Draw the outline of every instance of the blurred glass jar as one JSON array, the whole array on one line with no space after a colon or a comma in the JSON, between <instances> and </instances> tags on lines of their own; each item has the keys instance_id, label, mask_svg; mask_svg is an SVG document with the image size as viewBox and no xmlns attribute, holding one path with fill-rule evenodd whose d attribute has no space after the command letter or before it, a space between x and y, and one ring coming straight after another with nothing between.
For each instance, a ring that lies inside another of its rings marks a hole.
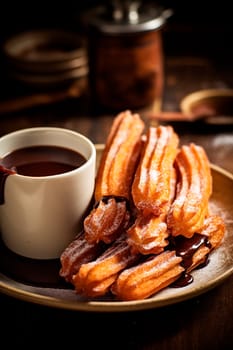
<instances>
[{"instance_id":1,"label":"blurred glass jar","mask_svg":"<svg viewBox=\"0 0 233 350\"><path fill-rule=\"evenodd\" d=\"M88 34L89 83L91 98L92 108L113 111L142 108L154 104L156 100L160 100L162 93L164 81L164 77L162 33L161 30L165 23L172 13L171 9L165 10L161 8L143 5L140 1L111 1L111 6L96 8L86 17Z\"/></svg>"}]
</instances>

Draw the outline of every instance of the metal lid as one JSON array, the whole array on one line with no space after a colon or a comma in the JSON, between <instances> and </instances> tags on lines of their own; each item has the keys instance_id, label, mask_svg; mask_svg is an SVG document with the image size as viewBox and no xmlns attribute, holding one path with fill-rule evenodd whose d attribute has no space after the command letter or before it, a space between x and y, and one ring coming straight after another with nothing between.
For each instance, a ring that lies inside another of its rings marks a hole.
<instances>
[{"instance_id":1,"label":"metal lid","mask_svg":"<svg viewBox=\"0 0 233 350\"><path fill-rule=\"evenodd\" d=\"M174 13L171 9L165 9L161 7L153 5L148 5L143 4L139 1L115 0L110 3L110 6L101 6L92 10L86 18L87 24L93 28L93 27L103 33L113 34L126 34L138 32L147 31L157 30L163 26L168 18Z\"/></svg>"}]
</instances>

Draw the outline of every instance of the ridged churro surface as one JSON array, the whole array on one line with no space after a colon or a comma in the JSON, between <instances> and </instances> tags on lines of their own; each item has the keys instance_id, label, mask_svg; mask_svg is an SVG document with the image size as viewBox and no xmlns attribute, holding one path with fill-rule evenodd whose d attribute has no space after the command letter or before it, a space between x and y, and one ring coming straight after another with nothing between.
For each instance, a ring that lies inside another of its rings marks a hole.
<instances>
[{"instance_id":1,"label":"ridged churro surface","mask_svg":"<svg viewBox=\"0 0 233 350\"><path fill-rule=\"evenodd\" d=\"M151 213L158 215L163 211L169 201L171 196L170 192L171 188L170 186L171 182L173 162L174 162L178 149L177 149L179 141L178 135L176 134L171 126L161 126L157 127L149 127L147 134L146 140L144 144L139 165L137 168L132 186L132 195L135 206L146 214Z\"/></svg>"},{"instance_id":2,"label":"ridged churro surface","mask_svg":"<svg viewBox=\"0 0 233 350\"><path fill-rule=\"evenodd\" d=\"M187 237L192 237L192 235L200 230L208 213L208 204L212 190L212 179L209 161L203 148L193 143L189 145L183 145L176 157L175 163L176 163L178 174L178 179L176 196L169 210L167 221L168 226L173 236L176 236L181 234Z\"/></svg>"}]
</instances>

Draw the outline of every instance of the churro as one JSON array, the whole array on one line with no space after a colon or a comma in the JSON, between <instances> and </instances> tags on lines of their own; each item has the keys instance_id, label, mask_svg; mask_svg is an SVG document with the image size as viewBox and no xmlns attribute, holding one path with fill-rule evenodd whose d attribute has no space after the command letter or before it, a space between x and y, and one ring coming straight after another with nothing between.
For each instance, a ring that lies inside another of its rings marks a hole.
<instances>
[{"instance_id":1,"label":"churro","mask_svg":"<svg viewBox=\"0 0 233 350\"><path fill-rule=\"evenodd\" d=\"M137 251L141 253L146 255L151 254L157 254L163 251L168 244L169 243L167 239L169 235L167 227L166 218L167 213L174 198L176 186L176 173L175 169L171 165L170 188L170 197L165 206L164 204L163 211L157 216L152 213L146 214L145 215L145 211L138 211L134 224L129 227L127 231L128 237L128 241L132 248L132 251Z\"/></svg>"},{"instance_id":2,"label":"churro","mask_svg":"<svg viewBox=\"0 0 233 350\"><path fill-rule=\"evenodd\" d=\"M189 238L196 232L198 232L202 227L209 210L208 205L209 199L212 192L212 177L209 162L206 153L202 147L192 143L189 145L183 145L175 160L178 173L178 179L176 196L169 210L167 217L167 225L173 236L176 236L181 234Z\"/></svg>"},{"instance_id":3,"label":"churro","mask_svg":"<svg viewBox=\"0 0 233 350\"><path fill-rule=\"evenodd\" d=\"M180 264L182 260L182 257L177 257L175 251L165 251L157 255L151 256L143 262L122 271L114 283L111 288L112 293L116 296L117 299L124 300L138 300L147 298L168 286L177 279L179 278L184 269Z\"/></svg>"},{"instance_id":4,"label":"churro","mask_svg":"<svg viewBox=\"0 0 233 350\"><path fill-rule=\"evenodd\" d=\"M138 215L134 224L127 230L128 236L128 241L133 250L137 250L143 254L157 254L161 252L168 243L167 239L168 235L166 217L168 211L171 203L174 199L176 183L176 173L173 165L178 149L179 138L171 126L159 126L158 128L150 127L148 131L146 140L144 144L140 162L136 171L135 178L132 187L132 196L134 203L138 210Z\"/></svg>"},{"instance_id":5,"label":"churro","mask_svg":"<svg viewBox=\"0 0 233 350\"><path fill-rule=\"evenodd\" d=\"M138 259L139 255L137 254L133 254L130 252L130 248L125 238L125 234L122 234L110 247L95 260L91 262L82 264L76 275L73 276L72 282L75 288L76 292L84 295L87 297L92 297L103 296L109 291L110 287L116 279L119 272L128 266L132 265Z\"/></svg>"},{"instance_id":6,"label":"churro","mask_svg":"<svg viewBox=\"0 0 233 350\"><path fill-rule=\"evenodd\" d=\"M153 254L157 254L163 251L168 244L168 239L167 241L168 235L167 226L163 215L157 216L152 215L154 214L148 214L147 216L139 215L136 220L134 224L127 230L128 240L129 245L132 247L132 251L137 251L144 255Z\"/></svg>"},{"instance_id":7,"label":"churro","mask_svg":"<svg viewBox=\"0 0 233 350\"><path fill-rule=\"evenodd\" d=\"M96 205L84 221L84 227L86 239L91 243L102 240L106 243L111 243L128 224L130 216L130 212L128 206L131 194L131 186L133 179L135 170L140 154L142 142L142 133L144 129L144 123L138 114L132 114L129 110L119 114L114 120L100 163L96 178L95 193L95 197Z\"/></svg>"},{"instance_id":8,"label":"churro","mask_svg":"<svg viewBox=\"0 0 233 350\"><path fill-rule=\"evenodd\" d=\"M97 244L90 243L86 240L83 232L80 232L70 244L66 248L62 253L60 257L61 267L59 272L60 276L64 278L68 282L72 282L73 275L77 273L81 265L88 262L93 260L98 257L103 250L105 246L101 242Z\"/></svg>"},{"instance_id":9,"label":"churro","mask_svg":"<svg viewBox=\"0 0 233 350\"><path fill-rule=\"evenodd\" d=\"M145 125L138 113L131 113L130 111L126 111L119 114L114 120L108 137L106 143L100 163L96 178L95 193L95 199L97 203L104 196L113 195L123 197L129 199L131 186L135 168L137 164L141 149L141 138Z\"/></svg>"},{"instance_id":10,"label":"churro","mask_svg":"<svg viewBox=\"0 0 233 350\"><path fill-rule=\"evenodd\" d=\"M130 212L127 206L127 202L124 197L106 196L101 199L96 207L92 209L91 213L86 217L84 221L85 233L86 239L91 243L102 241L108 244L114 241L129 224L130 220Z\"/></svg>"},{"instance_id":11,"label":"churro","mask_svg":"<svg viewBox=\"0 0 233 350\"><path fill-rule=\"evenodd\" d=\"M132 186L132 196L135 206L145 214L152 213L155 215L160 215L164 210L171 197L170 188L172 173L173 163L175 159L178 149L177 149L179 141L178 135L176 134L171 126L160 126L158 127L149 127L141 155L140 162L136 170L135 177Z\"/></svg>"}]
</instances>

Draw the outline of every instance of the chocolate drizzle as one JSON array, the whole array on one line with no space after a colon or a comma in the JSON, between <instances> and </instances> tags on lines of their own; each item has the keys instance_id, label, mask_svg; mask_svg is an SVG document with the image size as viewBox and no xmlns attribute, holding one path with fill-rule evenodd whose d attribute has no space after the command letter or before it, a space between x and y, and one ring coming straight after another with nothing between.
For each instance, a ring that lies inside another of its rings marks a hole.
<instances>
[{"instance_id":1,"label":"chocolate drizzle","mask_svg":"<svg viewBox=\"0 0 233 350\"><path fill-rule=\"evenodd\" d=\"M192 237L188 239L183 236L171 237L169 247L176 250L176 255L182 257L182 261L181 264L185 269L180 278L172 284L172 287L183 287L193 282L193 276L188 272L187 272L192 264L193 260L193 256L196 251L203 245L211 249L211 245L209 241L207 236L197 233L195 233ZM206 254L205 261L198 267L201 268L207 265L209 261L209 256Z\"/></svg>"},{"instance_id":2,"label":"chocolate drizzle","mask_svg":"<svg viewBox=\"0 0 233 350\"><path fill-rule=\"evenodd\" d=\"M104 195L103 197L102 195L101 201L106 204L107 204L110 199L114 199L116 202L117 203L122 202L126 202L126 206L127 210L130 210L129 200L126 197L113 195ZM99 201L95 203L94 208L97 208L99 204Z\"/></svg>"},{"instance_id":3,"label":"chocolate drizzle","mask_svg":"<svg viewBox=\"0 0 233 350\"><path fill-rule=\"evenodd\" d=\"M3 205L5 200L4 197L4 192L5 182L8 176L16 173L16 171L9 169L5 168L4 166L0 165L0 206L2 203Z\"/></svg>"}]
</instances>

